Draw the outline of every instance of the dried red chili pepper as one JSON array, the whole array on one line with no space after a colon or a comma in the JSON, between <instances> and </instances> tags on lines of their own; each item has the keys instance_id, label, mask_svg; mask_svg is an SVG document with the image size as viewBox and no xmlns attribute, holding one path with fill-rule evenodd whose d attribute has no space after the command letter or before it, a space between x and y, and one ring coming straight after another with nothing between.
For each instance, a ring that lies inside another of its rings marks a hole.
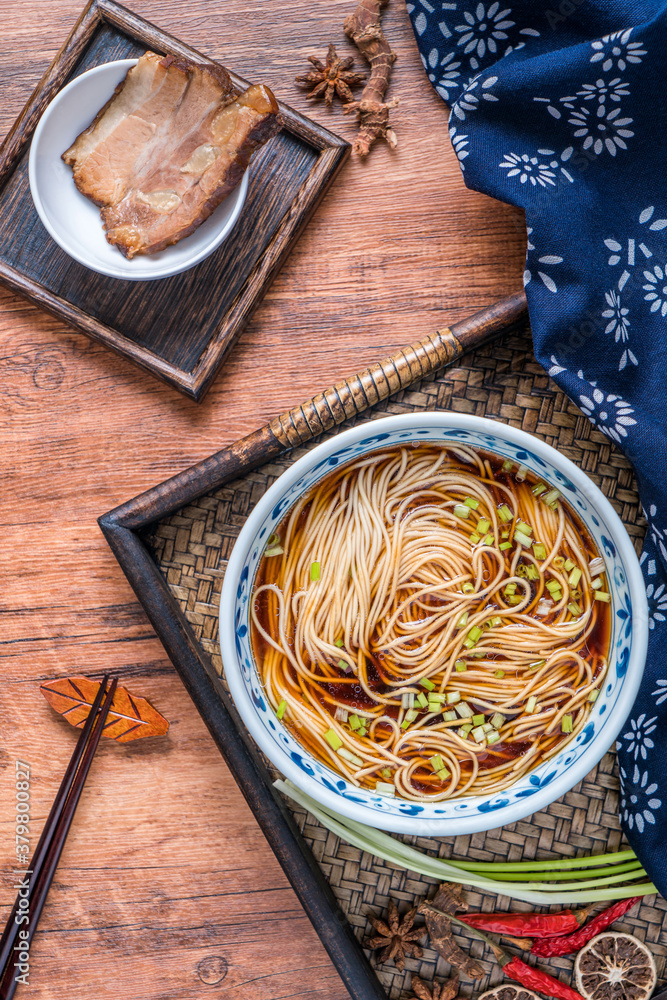
<instances>
[{"instance_id":1,"label":"dried red chili pepper","mask_svg":"<svg viewBox=\"0 0 667 1000\"><path fill-rule=\"evenodd\" d=\"M593 907L589 907L577 911L565 910L553 913L478 913L461 915L461 919L469 926L497 934L519 936L534 938L545 938L560 937L576 931L585 923Z\"/></svg>"},{"instance_id":2,"label":"dried red chili pepper","mask_svg":"<svg viewBox=\"0 0 667 1000\"><path fill-rule=\"evenodd\" d=\"M562 982L541 970L531 967L515 956L511 955L480 931L466 923L461 919L450 914L441 914L454 923L467 928L477 937L485 941L491 949L502 968L505 976L525 986L529 989L539 992L557 1000L584 1000L579 993ZM426 906L438 913L441 913L429 904L422 904L422 908Z\"/></svg>"},{"instance_id":3,"label":"dried red chili pepper","mask_svg":"<svg viewBox=\"0 0 667 1000\"><path fill-rule=\"evenodd\" d=\"M606 929L627 912L644 897L640 896L618 901L609 907L583 927L577 931L564 937L536 941L531 948L531 953L543 957L559 956L578 951L595 936Z\"/></svg>"},{"instance_id":4,"label":"dried red chili pepper","mask_svg":"<svg viewBox=\"0 0 667 1000\"><path fill-rule=\"evenodd\" d=\"M509 960L505 962L499 959L505 976L532 990L536 991L558 1000L582 1000L581 995L576 991L559 980L541 970L531 967L515 956L511 957L505 954Z\"/></svg>"}]
</instances>

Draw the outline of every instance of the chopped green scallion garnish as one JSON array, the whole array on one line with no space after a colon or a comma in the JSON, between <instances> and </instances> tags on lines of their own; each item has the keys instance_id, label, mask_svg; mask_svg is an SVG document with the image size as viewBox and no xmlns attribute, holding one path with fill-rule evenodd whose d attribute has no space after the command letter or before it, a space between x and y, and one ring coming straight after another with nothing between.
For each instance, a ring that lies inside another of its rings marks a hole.
<instances>
[{"instance_id":1,"label":"chopped green scallion garnish","mask_svg":"<svg viewBox=\"0 0 667 1000\"><path fill-rule=\"evenodd\" d=\"M573 730L573 723L572 716L568 714L563 716L561 728L563 733L571 733Z\"/></svg>"},{"instance_id":2,"label":"chopped green scallion garnish","mask_svg":"<svg viewBox=\"0 0 667 1000\"><path fill-rule=\"evenodd\" d=\"M444 767L436 771L436 774L442 783L451 776L451 772L445 767Z\"/></svg>"},{"instance_id":3,"label":"chopped green scallion garnish","mask_svg":"<svg viewBox=\"0 0 667 1000\"><path fill-rule=\"evenodd\" d=\"M523 534L530 535L534 532L532 526L521 520L519 520L516 525L516 528L522 532Z\"/></svg>"},{"instance_id":4,"label":"chopped green scallion garnish","mask_svg":"<svg viewBox=\"0 0 667 1000\"><path fill-rule=\"evenodd\" d=\"M342 757L352 764L357 767L362 767L364 763L363 759L360 758L344 747L342 747L337 750L338 755Z\"/></svg>"},{"instance_id":5,"label":"chopped green scallion garnish","mask_svg":"<svg viewBox=\"0 0 667 1000\"><path fill-rule=\"evenodd\" d=\"M428 695L429 701L433 703L438 703L442 704L446 702L447 696L444 694L434 692Z\"/></svg>"},{"instance_id":6,"label":"chopped green scallion garnish","mask_svg":"<svg viewBox=\"0 0 667 1000\"><path fill-rule=\"evenodd\" d=\"M599 556L591 560L589 564L589 572L592 578L604 572L605 568L604 560Z\"/></svg>"},{"instance_id":7,"label":"chopped green scallion garnish","mask_svg":"<svg viewBox=\"0 0 667 1000\"><path fill-rule=\"evenodd\" d=\"M446 697L448 705L453 705L461 701L461 696L459 691L453 691L451 692L447 692Z\"/></svg>"},{"instance_id":8,"label":"chopped green scallion garnish","mask_svg":"<svg viewBox=\"0 0 667 1000\"><path fill-rule=\"evenodd\" d=\"M385 779L389 779L392 777L392 773L391 768L387 767L382 769L381 774Z\"/></svg>"},{"instance_id":9,"label":"chopped green scallion garnish","mask_svg":"<svg viewBox=\"0 0 667 1000\"><path fill-rule=\"evenodd\" d=\"M465 661L461 659L455 660L455 668L456 672L465 672L467 669L467 665Z\"/></svg>"},{"instance_id":10,"label":"chopped green scallion garnish","mask_svg":"<svg viewBox=\"0 0 667 1000\"><path fill-rule=\"evenodd\" d=\"M478 544L480 540L480 536L476 533L472 533L469 539L470 543L474 545Z\"/></svg>"},{"instance_id":11,"label":"chopped green scallion garnish","mask_svg":"<svg viewBox=\"0 0 667 1000\"><path fill-rule=\"evenodd\" d=\"M482 544L486 546L492 545L494 541L494 535L488 532L482 540Z\"/></svg>"},{"instance_id":12,"label":"chopped green scallion garnish","mask_svg":"<svg viewBox=\"0 0 667 1000\"><path fill-rule=\"evenodd\" d=\"M503 523L508 523L513 520L514 515L509 507L504 503L498 510L498 515Z\"/></svg>"},{"instance_id":13,"label":"chopped green scallion garnish","mask_svg":"<svg viewBox=\"0 0 667 1000\"><path fill-rule=\"evenodd\" d=\"M338 662L339 667L347 672L350 668L350 663L342 659L341 658Z\"/></svg>"},{"instance_id":14,"label":"chopped green scallion garnish","mask_svg":"<svg viewBox=\"0 0 667 1000\"><path fill-rule=\"evenodd\" d=\"M535 557L538 561L543 561L546 557L546 550L545 546L541 543L533 543L533 553Z\"/></svg>"},{"instance_id":15,"label":"chopped green scallion garnish","mask_svg":"<svg viewBox=\"0 0 667 1000\"><path fill-rule=\"evenodd\" d=\"M526 705L525 712L527 714L534 714L536 709L537 703L537 698L534 696L530 696Z\"/></svg>"},{"instance_id":16,"label":"chopped green scallion garnish","mask_svg":"<svg viewBox=\"0 0 667 1000\"><path fill-rule=\"evenodd\" d=\"M281 546L277 545L266 549L264 553L265 557L270 558L284 553L284 550Z\"/></svg>"},{"instance_id":17,"label":"chopped green scallion garnish","mask_svg":"<svg viewBox=\"0 0 667 1000\"><path fill-rule=\"evenodd\" d=\"M406 712L405 719L408 723L415 721L418 715L417 711L414 709L410 709Z\"/></svg>"},{"instance_id":18,"label":"chopped green scallion garnish","mask_svg":"<svg viewBox=\"0 0 667 1000\"><path fill-rule=\"evenodd\" d=\"M525 480L528 469L526 465L520 465L516 472L515 477L518 482L522 482Z\"/></svg>"},{"instance_id":19,"label":"chopped green scallion garnish","mask_svg":"<svg viewBox=\"0 0 667 1000\"><path fill-rule=\"evenodd\" d=\"M547 660L544 659L530 663L529 668L530 671L535 670L539 668L545 664Z\"/></svg>"},{"instance_id":20,"label":"chopped green scallion garnish","mask_svg":"<svg viewBox=\"0 0 667 1000\"><path fill-rule=\"evenodd\" d=\"M576 602L571 602L567 605L567 609L573 617L579 617L581 614L581 609Z\"/></svg>"},{"instance_id":21,"label":"chopped green scallion garnish","mask_svg":"<svg viewBox=\"0 0 667 1000\"><path fill-rule=\"evenodd\" d=\"M458 720L455 710L450 710L452 711L447 711L443 713L443 717L444 721L448 721L449 722Z\"/></svg>"},{"instance_id":22,"label":"chopped green scallion garnish","mask_svg":"<svg viewBox=\"0 0 667 1000\"><path fill-rule=\"evenodd\" d=\"M459 728L458 732L461 737L465 739L468 735L472 729L472 724L467 723Z\"/></svg>"},{"instance_id":23,"label":"chopped green scallion garnish","mask_svg":"<svg viewBox=\"0 0 667 1000\"><path fill-rule=\"evenodd\" d=\"M501 625L502 625L502 618L499 616L493 616L495 617L491 618L489 623L491 627L497 627Z\"/></svg>"},{"instance_id":24,"label":"chopped green scallion garnish","mask_svg":"<svg viewBox=\"0 0 667 1000\"><path fill-rule=\"evenodd\" d=\"M463 628L467 625L469 614L467 611L461 614L456 623L456 628L459 629Z\"/></svg>"},{"instance_id":25,"label":"chopped green scallion garnish","mask_svg":"<svg viewBox=\"0 0 667 1000\"><path fill-rule=\"evenodd\" d=\"M524 597L519 595L515 595L508 597L507 602L512 606L520 604L524 599Z\"/></svg>"},{"instance_id":26,"label":"chopped green scallion garnish","mask_svg":"<svg viewBox=\"0 0 667 1000\"><path fill-rule=\"evenodd\" d=\"M471 719L474 713L470 706L465 702L461 702L456 705L456 711L461 718L467 719Z\"/></svg>"},{"instance_id":27,"label":"chopped green scallion garnish","mask_svg":"<svg viewBox=\"0 0 667 1000\"><path fill-rule=\"evenodd\" d=\"M339 648L342 648L344 644L343 640L339 638L340 639L335 640L335 641L334 645Z\"/></svg>"},{"instance_id":28,"label":"chopped green scallion garnish","mask_svg":"<svg viewBox=\"0 0 667 1000\"><path fill-rule=\"evenodd\" d=\"M282 699L276 711L276 715L279 720L283 719L287 706L286 700Z\"/></svg>"},{"instance_id":29,"label":"chopped green scallion garnish","mask_svg":"<svg viewBox=\"0 0 667 1000\"><path fill-rule=\"evenodd\" d=\"M464 501L464 505L465 505L471 509L475 510L479 508L479 501L471 497L467 497Z\"/></svg>"},{"instance_id":30,"label":"chopped green scallion garnish","mask_svg":"<svg viewBox=\"0 0 667 1000\"><path fill-rule=\"evenodd\" d=\"M594 590L599 590L602 586L602 578L598 577L592 581L591 585Z\"/></svg>"},{"instance_id":31,"label":"chopped green scallion garnish","mask_svg":"<svg viewBox=\"0 0 667 1000\"><path fill-rule=\"evenodd\" d=\"M445 766L444 762L440 754L437 754L429 759L429 763L430 763L434 771L442 770Z\"/></svg>"},{"instance_id":32,"label":"chopped green scallion garnish","mask_svg":"<svg viewBox=\"0 0 667 1000\"><path fill-rule=\"evenodd\" d=\"M462 588L462 592L465 593L473 593L475 592L475 588L473 584L468 582L468 583L463 584Z\"/></svg>"},{"instance_id":33,"label":"chopped green scallion garnish","mask_svg":"<svg viewBox=\"0 0 667 1000\"><path fill-rule=\"evenodd\" d=\"M500 670L496 670L494 676L499 679L503 678L505 675L505 671L498 669Z\"/></svg>"},{"instance_id":34,"label":"chopped green scallion garnish","mask_svg":"<svg viewBox=\"0 0 667 1000\"><path fill-rule=\"evenodd\" d=\"M511 470L513 467L513 462L510 460L505 460L502 466L502 470L506 472Z\"/></svg>"},{"instance_id":35,"label":"chopped green scallion garnish","mask_svg":"<svg viewBox=\"0 0 667 1000\"><path fill-rule=\"evenodd\" d=\"M342 745L342 741L338 735L333 729L329 729L324 735L324 738L328 743L334 751L338 751Z\"/></svg>"},{"instance_id":36,"label":"chopped green scallion garnish","mask_svg":"<svg viewBox=\"0 0 667 1000\"><path fill-rule=\"evenodd\" d=\"M499 548L501 551L504 551L511 548L512 547L512 543L508 541L505 541L500 543Z\"/></svg>"},{"instance_id":37,"label":"chopped green scallion garnish","mask_svg":"<svg viewBox=\"0 0 667 1000\"><path fill-rule=\"evenodd\" d=\"M470 508L464 505L460 504L456 504L453 509L454 514L463 519L467 519L470 515Z\"/></svg>"},{"instance_id":38,"label":"chopped green scallion garnish","mask_svg":"<svg viewBox=\"0 0 667 1000\"><path fill-rule=\"evenodd\" d=\"M541 482L532 487L532 493L536 496L540 496L548 488L545 484Z\"/></svg>"},{"instance_id":39,"label":"chopped green scallion garnish","mask_svg":"<svg viewBox=\"0 0 667 1000\"><path fill-rule=\"evenodd\" d=\"M424 693L419 693L416 698L416 704L425 709L428 707L428 699Z\"/></svg>"},{"instance_id":40,"label":"chopped green scallion garnish","mask_svg":"<svg viewBox=\"0 0 667 1000\"><path fill-rule=\"evenodd\" d=\"M594 593L594 600L602 601L606 603L610 603L610 595L608 592L604 592L600 590L596 590Z\"/></svg>"},{"instance_id":41,"label":"chopped green scallion garnish","mask_svg":"<svg viewBox=\"0 0 667 1000\"><path fill-rule=\"evenodd\" d=\"M505 717L502 713L496 712L492 717L490 721L492 726L496 729L500 729L505 722L506 721Z\"/></svg>"},{"instance_id":42,"label":"chopped green scallion garnish","mask_svg":"<svg viewBox=\"0 0 667 1000\"><path fill-rule=\"evenodd\" d=\"M474 726L482 726L485 722L485 718L484 714L476 714L472 716L472 722Z\"/></svg>"},{"instance_id":43,"label":"chopped green scallion garnish","mask_svg":"<svg viewBox=\"0 0 667 1000\"><path fill-rule=\"evenodd\" d=\"M532 541L529 536L524 534L517 529L514 533L514 540L519 543L528 548L532 546Z\"/></svg>"},{"instance_id":44,"label":"chopped green scallion garnish","mask_svg":"<svg viewBox=\"0 0 667 1000\"><path fill-rule=\"evenodd\" d=\"M476 742L481 743L486 739L486 734L481 725L476 728L472 728L472 734L473 738Z\"/></svg>"},{"instance_id":45,"label":"chopped green scallion garnish","mask_svg":"<svg viewBox=\"0 0 667 1000\"><path fill-rule=\"evenodd\" d=\"M434 683L428 678L424 678L418 682L420 685L429 691L434 691L435 687Z\"/></svg>"},{"instance_id":46,"label":"chopped green scallion garnish","mask_svg":"<svg viewBox=\"0 0 667 1000\"><path fill-rule=\"evenodd\" d=\"M383 795L387 797L395 797L395 785L385 782L376 781L376 793Z\"/></svg>"},{"instance_id":47,"label":"chopped green scallion garnish","mask_svg":"<svg viewBox=\"0 0 667 1000\"><path fill-rule=\"evenodd\" d=\"M575 568L575 564L572 560L568 558L564 563L564 567L563 565L564 570L568 572Z\"/></svg>"},{"instance_id":48,"label":"chopped green scallion garnish","mask_svg":"<svg viewBox=\"0 0 667 1000\"><path fill-rule=\"evenodd\" d=\"M491 745L497 742L501 739L500 733L496 731L487 734L487 744Z\"/></svg>"},{"instance_id":49,"label":"chopped green scallion garnish","mask_svg":"<svg viewBox=\"0 0 667 1000\"><path fill-rule=\"evenodd\" d=\"M556 489L552 489L547 493L543 495L541 499L548 505L550 506L554 505L561 495L560 491Z\"/></svg>"},{"instance_id":50,"label":"chopped green scallion garnish","mask_svg":"<svg viewBox=\"0 0 667 1000\"><path fill-rule=\"evenodd\" d=\"M488 531L490 527L490 521L486 518L480 518L477 525L477 531L482 535Z\"/></svg>"},{"instance_id":51,"label":"chopped green scallion garnish","mask_svg":"<svg viewBox=\"0 0 667 1000\"><path fill-rule=\"evenodd\" d=\"M358 729L362 727L362 722L356 714L349 715L348 722L350 727L353 731Z\"/></svg>"},{"instance_id":52,"label":"chopped green scallion garnish","mask_svg":"<svg viewBox=\"0 0 667 1000\"><path fill-rule=\"evenodd\" d=\"M595 690L591 691L588 700L589 702L594 703L597 699L598 698L600 693L599 690L595 689Z\"/></svg>"},{"instance_id":53,"label":"chopped green scallion garnish","mask_svg":"<svg viewBox=\"0 0 667 1000\"><path fill-rule=\"evenodd\" d=\"M517 583L510 583L505 586L504 591L506 595L512 595L516 593L517 587Z\"/></svg>"},{"instance_id":54,"label":"chopped green scallion garnish","mask_svg":"<svg viewBox=\"0 0 667 1000\"><path fill-rule=\"evenodd\" d=\"M310 569L310 577L311 581L318 581L320 578L320 562L312 562Z\"/></svg>"},{"instance_id":55,"label":"chopped green scallion garnish","mask_svg":"<svg viewBox=\"0 0 667 1000\"><path fill-rule=\"evenodd\" d=\"M539 579L539 573L535 566L530 564L526 566L526 570L527 578L532 581Z\"/></svg>"}]
</instances>

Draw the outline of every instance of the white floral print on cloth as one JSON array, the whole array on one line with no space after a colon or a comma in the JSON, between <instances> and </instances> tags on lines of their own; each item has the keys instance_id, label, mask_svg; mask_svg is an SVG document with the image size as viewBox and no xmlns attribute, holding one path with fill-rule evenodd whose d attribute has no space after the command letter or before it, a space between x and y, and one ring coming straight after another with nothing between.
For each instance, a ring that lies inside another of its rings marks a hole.
<instances>
[{"instance_id":1,"label":"white floral print on cloth","mask_svg":"<svg viewBox=\"0 0 667 1000\"><path fill-rule=\"evenodd\" d=\"M567 16L550 17L542 4L527 0L493 3L468 0L410 0L408 5L418 45L435 88L450 104L450 135L467 186L525 210L529 235L524 278L537 359L610 442L624 450L635 466L649 525L642 559L649 606L649 646L645 674L635 706L617 741L621 780L621 819L626 835L663 895L667 895L667 843L662 835L667 819L667 756L656 734L667 728L667 474L667 232L667 206L663 176L667 153L667 101L663 57L667 44L667 0L591 0L573 5Z\"/></svg>"},{"instance_id":2,"label":"white floral print on cloth","mask_svg":"<svg viewBox=\"0 0 667 1000\"><path fill-rule=\"evenodd\" d=\"M630 719L628 729L623 735L618 744L619 750L623 745L622 740L627 741L624 749L637 760L640 758L645 761L650 750L654 749L655 743L651 736L656 730L657 715L649 718L643 713L636 719Z\"/></svg>"},{"instance_id":3,"label":"white floral print on cloth","mask_svg":"<svg viewBox=\"0 0 667 1000\"><path fill-rule=\"evenodd\" d=\"M646 824L654 825L656 821L656 813L662 806L662 800L656 796L658 789L658 784L650 779L648 770L642 771L636 764L630 776L621 765L622 792L620 806L621 817L630 831L635 826L638 832L642 833Z\"/></svg>"},{"instance_id":4,"label":"white floral print on cloth","mask_svg":"<svg viewBox=\"0 0 667 1000\"><path fill-rule=\"evenodd\" d=\"M544 268L563 263L563 259L560 255L550 254L545 254L535 258L536 262L541 267L536 270L537 275L545 287L552 293L557 293L557 288L556 281ZM532 260L531 253L535 248L530 239L532 228L528 226L527 231L527 265L523 275L523 283L526 288L531 281L533 274L530 268L535 266Z\"/></svg>"},{"instance_id":5,"label":"white floral print on cloth","mask_svg":"<svg viewBox=\"0 0 667 1000\"><path fill-rule=\"evenodd\" d=\"M604 72L614 69L624 71L628 65L639 64L647 53L640 42L631 41L632 28L615 32L591 43L592 52L590 63L601 63L601 67Z\"/></svg>"}]
</instances>

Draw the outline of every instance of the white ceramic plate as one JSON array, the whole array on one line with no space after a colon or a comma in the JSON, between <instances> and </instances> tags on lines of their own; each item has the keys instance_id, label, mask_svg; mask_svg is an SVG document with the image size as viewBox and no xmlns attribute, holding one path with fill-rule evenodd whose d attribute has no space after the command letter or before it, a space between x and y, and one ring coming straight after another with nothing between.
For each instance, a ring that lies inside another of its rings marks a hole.
<instances>
[{"instance_id":1,"label":"white ceramic plate","mask_svg":"<svg viewBox=\"0 0 667 1000\"><path fill-rule=\"evenodd\" d=\"M221 595L220 638L224 670L234 702L251 735L281 772L316 801L337 813L379 829L428 836L468 834L518 821L563 796L597 764L616 738L633 705L644 669L648 632L647 600L641 571L628 533L607 499L581 470L548 444L519 430L489 419L446 412L426 411L364 422L321 443L297 460L260 498L239 534L227 566ZM611 597L612 622L608 671L599 697L583 730L554 755L502 792L423 803L382 796L373 791L358 788L312 756L277 718L268 702L255 664L251 646L249 612L255 574L268 538L297 499L334 468L370 451L414 441L462 444L492 452L526 466L547 483L557 487L582 520L604 561Z\"/></svg>"},{"instance_id":2,"label":"white ceramic plate","mask_svg":"<svg viewBox=\"0 0 667 1000\"><path fill-rule=\"evenodd\" d=\"M178 274L200 263L220 245L234 228L243 207L248 187L248 171L237 187L193 234L161 252L128 260L106 240L98 208L75 188L71 168L61 160L62 154L92 121L99 110L109 99L128 71L139 60L127 59L104 64L81 74L62 89L45 110L33 136L29 159L29 179L32 197L41 221L53 239L75 260L98 273L125 280L150 280Z\"/></svg>"}]
</instances>

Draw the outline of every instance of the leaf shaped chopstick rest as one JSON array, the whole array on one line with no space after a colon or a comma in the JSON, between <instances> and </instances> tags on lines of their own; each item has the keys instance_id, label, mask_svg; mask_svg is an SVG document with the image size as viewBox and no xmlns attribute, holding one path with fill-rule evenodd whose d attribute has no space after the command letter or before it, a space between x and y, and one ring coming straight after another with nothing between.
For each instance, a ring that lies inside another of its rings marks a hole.
<instances>
[{"instance_id":1,"label":"leaf shaped chopstick rest","mask_svg":"<svg viewBox=\"0 0 667 1000\"><path fill-rule=\"evenodd\" d=\"M117 687L105 727L102 735L121 743L128 742L150 736L165 735L169 728L169 723L146 699L133 696L126 688ZM39 687L49 704L72 725L79 728L83 726L100 687L100 683L85 677L59 678L43 684Z\"/></svg>"}]
</instances>

